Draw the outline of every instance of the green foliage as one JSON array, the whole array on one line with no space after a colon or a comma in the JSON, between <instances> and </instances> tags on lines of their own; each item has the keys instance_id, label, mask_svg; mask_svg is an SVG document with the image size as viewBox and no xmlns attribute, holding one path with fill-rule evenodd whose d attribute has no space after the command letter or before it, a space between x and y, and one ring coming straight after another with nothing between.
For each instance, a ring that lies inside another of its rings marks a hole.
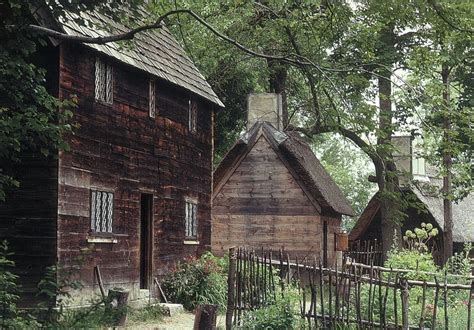
<instances>
[{"instance_id":1,"label":"green foliage","mask_svg":"<svg viewBox=\"0 0 474 330\"><path fill-rule=\"evenodd\" d=\"M56 149L66 147L61 136L71 128L67 121L72 114L68 109L74 104L67 100L61 102L49 93L46 88L46 71L33 62L35 52L46 45L45 41L26 28L30 22L29 3L12 0L0 3L0 38L2 42L0 46L0 177L0 201L5 200L5 190L10 187L18 186L15 169L17 164L25 154L34 152L46 156L53 154ZM57 111L60 107L64 111Z\"/></svg>"},{"instance_id":2,"label":"green foliage","mask_svg":"<svg viewBox=\"0 0 474 330\"><path fill-rule=\"evenodd\" d=\"M8 245L6 241L2 241L0 244L0 329L6 329L25 328L35 326L36 323L27 316L19 314L16 304L19 297L17 293L18 288L16 282L18 276L12 272L15 263L8 258L13 254L8 251Z\"/></svg>"},{"instance_id":3,"label":"green foliage","mask_svg":"<svg viewBox=\"0 0 474 330\"><path fill-rule=\"evenodd\" d=\"M300 329L305 325L299 313L299 295L296 287L290 286L291 287L286 287L283 293L279 292L275 293L275 299L270 300L265 307L246 312L244 316L243 322L248 329Z\"/></svg>"},{"instance_id":4,"label":"green foliage","mask_svg":"<svg viewBox=\"0 0 474 330\"><path fill-rule=\"evenodd\" d=\"M350 202L355 213L354 217L343 217L343 226L346 231L350 231L357 220L367 205L369 200L375 192L375 184L367 180L368 176L374 174L373 166L371 166L370 159L361 151L355 147L352 143L345 141L340 137L336 136L330 136L330 134L323 134L314 138L312 146L319 159L325 168L336 182Z\"/></svg>"},{"instance_id":5,"label":"green foliage","mask_svg":"<svg viewBox=\"0 0 474 330\"><path fill-rule=\"evenodd\" d=\"M421 228L416 228L412 231L408 229L403 237L403 238L408 250L412 250L422 252L429 252L428 246L428 242L433 238L438 235L438 229L434 227L431 223L425 224L427 223L421 223Z\"/></svg>"},{"instance_id":6,"label":"green foliage","mask_svg":"<svg viewBox=\"0 0 474 330\"><path fill-rule=\"evenodd\" d=\"M176 303L181 303L188 310L193 310L197 305L204 304L217 304L221 310L225 308L227 300L227 260L222 258L215 257L211 253L207 252L198 259L191 258L177 264L175 270L167 274L162 282L162 286L168 299Z\"/></svg>"},{"instance_id":7,"label":"green foliage","mask_svg":"<svg viewBox=\"0 0 474 330\"><path fill-rule=\"evenodd\" d=\"M449 283L457 283L466 284L470 283L466 276L470 276L469 254L470 246L466 246L463 252L452 257L443 268L439 268L435 263L431 254L427 249L421 246L437 234L431 224L423 224L421 228L417 228L412 231L407 231L405 236L409 242L404 248L393 247L389 252L384 266L389 268L411 270L411 272L401 273L399 278L421 281L433 282L438 281L441 285L445 281ZM425 326L431 326L431 317L435 302L435 293L434 288L427 288L425 294L426 299L425 310L422 311L423 290L421 286L410 286L408 292L408 309L409 325L418 324L423 311ZM447 307L451 325L467 325L467 309L466 304L469 294L468 290L459 290L449 289L447 296ZM387 320L393 322L395 316L393 308L396 299L398 308L398 318L402 316L400 290L395 297L393 292L389 289L387 301ZM370 288L369 284L362 284L361 289L361 315L368 315L368 305ZM444 327L444 302L441 297L442 289L437 304L437 320L436 327ZM379 297L376 293L372 298L374 316L379 314ZM378 292L378 286L374 285L371 292ZM391 277L384 272L383 279L387 280ZM393 274L390 281L394 281Z\"/></svg>"},{"instance_id":8,"label":"green foliage","mask_svg":"<svg viewBox=\"0 0 474 330\"><path fill-rule=\"evenodd\" d=\"M54 265L47 268L45 275L38 284L38 297L42 299L38 306L39 307L38 311L37 319L54 326L60 326L61 318L64 313L64 308L69 298L71 297L70 290L77 290L83 287L79 281L70 281L71 271L62 270L63 275L59 278L58 275L57 266Z\"/></svg>"}]
</instances>

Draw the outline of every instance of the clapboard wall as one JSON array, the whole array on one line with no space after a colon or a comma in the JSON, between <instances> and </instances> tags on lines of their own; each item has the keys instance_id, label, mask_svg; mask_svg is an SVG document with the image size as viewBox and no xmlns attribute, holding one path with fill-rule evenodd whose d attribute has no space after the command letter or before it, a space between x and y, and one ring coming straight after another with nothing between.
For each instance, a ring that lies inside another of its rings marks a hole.
<instances>
[{"instance_id":1,"label":"clapboard wall","mask_svg":"<svg viewBox=\"0 0 474 330\"><path fill-rule=\"evenodd\" d=\"M212 151L212 106L198 99L197 132L192 134L188 129L188 103L192 95L161 81L156 81L156 118L149 118L148 105L149 76L108 59L114 68L114 94L112 106L94 101L94 65L97 54L84 47L62 44L60 60L60 97L67 98L74 94L80 102L74 112L74 121L79 127L68 137L70 151L60 153L59 162L58 233L58 263L66 269L77 268L77 274L87 289L97 289L94 267L99 266L104 284L108 287L126 287L136 293L139 285L139 249L140 193L153 194L153 276L160 276L178 261L187 256L195 256L210 247L210 210ZM113 233L116 243L89 244L90 232L90 189L114 192L114 206ZM198 245L184 244L185 196L198 199Z\"/></svg>"},{"instance_id":2,"label":"clapboard wall","mask_svg":"<svg viewBox=\"0 0 474 330\"><path fill-rule=\"evenodd\" d=\"M153 195L151 277L160 277L184 257L195 257L210 249L211 218L213 114L214 106L182 89L161 80L156 79L156 118L149 117L149 75L81 45L64 43L56 47L50 45L46 51L38 54L38 63L47 69L47 81L50 92L62 99L76 99L78 105L72 109L72 133L64 137L69 147L67 151L60 151L48 158L34 154L25 156L21 166L17 166L21 187L9 193L6 203L0 203L0 239L6 239L10 242L23 288L30 295L23 295L26 301L30 300L40 279L44 277L46 267L58 264L58 277L81 281L84 289L73 294L74 303L84 303L98 293L98 279L94 270L98 265L105 289L119 287L130 290L132 300L140 296L140 206L141 194ZM93 188L114 193L112 234L103 235L91 232L91 192ZM98 56L112 65L114 74L113 104L106 104L95 101L95 63ZM185 197L197 200L197 219L198 233L197 242L185 242ZM197 101L197 130L193 133L188 128L188 109L190 99Z\"/></svg>"},{"instance_id":3,"label":"clapboard wall","mask_svg":"<svg viewBox=\"0 0 474 330\"><path fill-rule=\"evenodd\" d=\"M263 134L251 149L238 164L220 190L216 192L213 200L212 243L212 251L219 255L225 254L228 248L234 246L246 246L256 248L262 247L276 249L282 248L293 256L308 257L321 256L323 248L323 221L328 220L328 236L329 250L328 256L332 261L334 257L334 232L338 232L340 228L340 219L322 216L311 202L294 176L281 160Z\"/></svg>"}]
</instances>

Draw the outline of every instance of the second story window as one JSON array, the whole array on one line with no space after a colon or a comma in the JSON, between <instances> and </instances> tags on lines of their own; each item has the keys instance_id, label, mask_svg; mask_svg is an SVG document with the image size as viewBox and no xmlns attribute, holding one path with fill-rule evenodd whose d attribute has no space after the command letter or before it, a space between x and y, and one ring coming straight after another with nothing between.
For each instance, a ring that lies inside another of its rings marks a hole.
<instances>
[{"instance_id":1,"label":"second story window","mask_svg":"<svg viewBox=\"0 0 474 330\"><path fill-rule=\"evenodd\" d=\"M195 133L197 129L197 102L194 100L189 100L188 115L188 128L191 133Z\"/></svg>"},{"instance_id":2,"label":"second story window","mask_svg":"<svg viewBox=\"0 0 474 330\"><path fill-rule=\"evenodd\" d=\"M149 117L151 118L155 118L156 114L156 87L155 80L150 80L149 83Z\"/></svg>"},{"instance_id":3,"label":"second story window","mask_svg":"<svg viewBox=\"0 0 474 330\"><path fill-rule=\"evenodd\" d=\"M187 199L185 201L185 238L189 240L196 240L197 238L197 200Z\"/></svg>"},{"instance_id":4,"label":"second story window","mask_svg":"<svg viewBox=\"0 0 474 330\"><path fill-rule=\"evenodd\" d=\"M95 69L95 99L99 101L111 104L113 103L113 70L112 66L104 61L100 58L96 58Z\"/></svg>"},{"instance_id":5,"label":"second story window","mask_svg":"<svg viewBox=\"0 0 474 330\"><path fill-rule=\"evenodd\" d=\"M422 157L418 157L415 155L413 155L412 166L413 172L412 174L416 176L426 176L426 170L425 159Z\"/></svg>"},{"instance_id":6,"label":"second story window","mask_svg":"<svg viewBox=\"0 0 474 330\"><path fill-rule=\"evenodd\" d=\"M91 193L91 231L98 233L112 233L113 211L114 194L111 192L107 192L103 191L93 190Z\"/></svg>"}]
</instances>

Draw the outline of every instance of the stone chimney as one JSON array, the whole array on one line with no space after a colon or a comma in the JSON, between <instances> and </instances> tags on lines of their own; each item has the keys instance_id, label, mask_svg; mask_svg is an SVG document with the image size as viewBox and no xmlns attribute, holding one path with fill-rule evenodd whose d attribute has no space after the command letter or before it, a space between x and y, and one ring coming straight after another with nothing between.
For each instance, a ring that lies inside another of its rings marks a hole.
<instances>
[{"instance_id":1,"label":"stone chimney","mask_svg":"<svg viewBox=\"0 0 474 330\"><path fill-rule=\"evenodd\" d=\"M411 135L405 135L401 136L392 136L392 144L394 148L393 156L397 169L401 173L399 177L400 184L406 185L410 181L412 177L412 139Z\"/></svg>"},{"instance_id":2,"label":"stone chimney","mask_svg":"<svg viewBox=\"0 0 474 330\"><path fill-rule=\"evenodd\" d=\"M279 130L283 130L282 119L282 99L280 94L270 93L257 93L248 95L248 115L247 130L254 124L258 121L266 121L270 123Z\"/></svg>"}]
</instances>

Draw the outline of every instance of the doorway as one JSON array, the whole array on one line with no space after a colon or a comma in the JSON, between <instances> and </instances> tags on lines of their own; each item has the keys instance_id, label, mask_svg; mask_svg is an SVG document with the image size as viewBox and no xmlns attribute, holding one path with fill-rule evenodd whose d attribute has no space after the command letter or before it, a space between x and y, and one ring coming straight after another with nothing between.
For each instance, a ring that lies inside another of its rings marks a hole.
<instances>
[{"instance_id":1,"label":"doorway","mask_svg":"<svg viewBox=\"0 0 474 330\"><path fill-rule=\"evenodd\" d=\"M324 221L323 224L323 266L326 268L328 265L328 225L327 221Z\"/></svg>"},{"instance_id":2,"label":"doorway","mask_svg":"<svg viewBox=\"0 0 474 330\"><path fill-rule=\"evenodd\" d=\"M140 230L140 289L148 289L150 288L152 273L153 228L153 194L141 194Z\"/></svg>"}]
</instances>

